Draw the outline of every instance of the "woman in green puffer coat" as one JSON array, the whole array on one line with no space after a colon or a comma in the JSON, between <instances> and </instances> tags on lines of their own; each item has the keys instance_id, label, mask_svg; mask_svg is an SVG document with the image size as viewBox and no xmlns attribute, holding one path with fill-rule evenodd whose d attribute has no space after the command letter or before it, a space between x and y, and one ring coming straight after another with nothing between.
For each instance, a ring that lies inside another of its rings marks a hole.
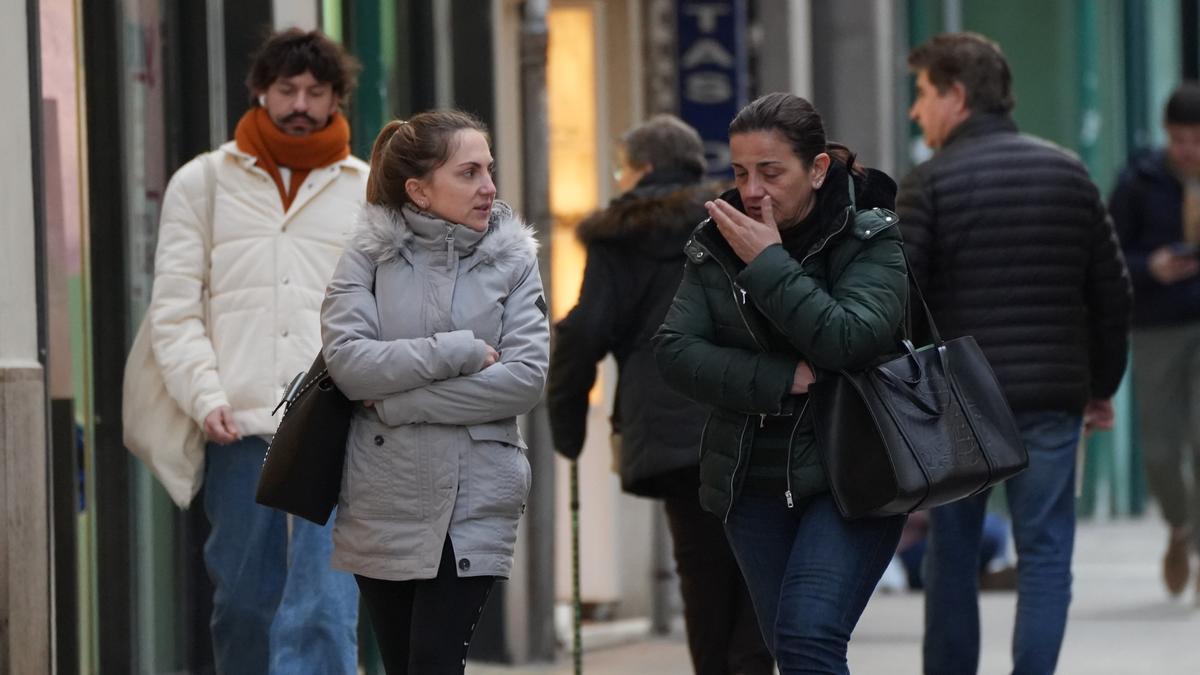
<instances>
[{"instance_id":1,"label":"woman in green puffer coat","mask_svg":"<svg viewBox=\"0 0 1200 675\"><path fill-rule=\"evenodd\" d=\"M807 392L816 372L859 368L896 351L904 312L908 281L894 209L895 182L882 172L860 168L847 148L827 142L821 118L808 101L788 94L769 94L744 107L730 125L730 146L736 189L705 205L711 217L698 227L686 247L688 262L681 285L655 341L658 365L668 383L695 400L713 406L701 439L701 504L721 518L753 598L759 624L783 674L798 672L846 673L849 637L897 544L904 517L843 520L829 494L807 408Z\"/></svg>"}]
</instances>

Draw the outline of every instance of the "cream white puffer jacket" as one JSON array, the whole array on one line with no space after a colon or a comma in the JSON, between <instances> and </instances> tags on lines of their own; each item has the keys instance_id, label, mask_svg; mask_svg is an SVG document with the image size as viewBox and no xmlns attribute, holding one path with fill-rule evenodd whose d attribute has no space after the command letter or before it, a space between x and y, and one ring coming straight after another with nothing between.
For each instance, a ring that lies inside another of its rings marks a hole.
<instances>
[{"instance_id":1,"label":"cream white puffer jacket","mask_svg":"<svg viewBox=\"0 0 1200 675\"><path fill-rule=\"evenodd\" d=\"M265 170L255 166L255 158L229 142L181 167L172 177L164 197L155 262L155 277L150 312L153 350L169 393L194 420L201 425L208 414L226 404L233 408L236 425L244 436L274 434L279 419L270 414L295 374L308 369L321 346L319 312L324 293L364 199L368 165L353 156L329 166L312 171L285 214L275 184ZM212 227L205 223L209 207L204 161L213 162L215 181ZM205 308L203 288L208 288L209 302Z\"/></svg>"}]
</instances>

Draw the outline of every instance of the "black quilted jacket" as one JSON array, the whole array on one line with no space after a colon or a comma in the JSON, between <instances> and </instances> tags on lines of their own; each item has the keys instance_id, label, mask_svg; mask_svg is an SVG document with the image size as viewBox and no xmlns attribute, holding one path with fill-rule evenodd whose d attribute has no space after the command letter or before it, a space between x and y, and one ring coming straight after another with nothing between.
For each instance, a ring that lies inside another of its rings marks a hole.
<instances>
[{"instance_id":1,"label":"black quilted jacket","mask_svg":"<svg viewBox=\"0 0 1200 675\"><path fill-rule=\"evenodd\" d=\"M1110 219L1095 185L1080 160L1052 143L1021 133L1008 115L976 114L958 127L941 150L903 179L897 201L902 231L915 278L922 284L943 337L973 335L993 366L1014 411L1062 410L1079 412L1090 398L1108 398L1116 391L1126 366L1132 295L1130 280Z\"/></svg>"}]
</instances>

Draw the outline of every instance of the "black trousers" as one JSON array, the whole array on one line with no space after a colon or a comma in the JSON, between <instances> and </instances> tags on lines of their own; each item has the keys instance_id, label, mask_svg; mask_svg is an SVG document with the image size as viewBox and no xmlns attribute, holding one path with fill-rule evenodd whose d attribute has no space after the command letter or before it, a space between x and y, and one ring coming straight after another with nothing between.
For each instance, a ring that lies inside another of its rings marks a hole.
<instances>
[{"instance_id":1,"label":"black trousers","mask_svg":"<svg viewBox=\"0 0 1200 675\"><path fill-rule=\"evenodd\" d=\"M719 519L701 508L696 496L686 498L669 498L664 500L684 604L684 614L690 654L696 675L772 675L774 664L760 632L748 590Z\"/></svg>"},{"instance_id":2,"label":"black trousers","mask_svg":"<svg viewBox=\"0 0 1200 675\"><path fill-rule=\"evenodd\" d=\"M448 536L444 545L437 576L433 580L389 581L355 576L375 633L387 675L461 675L464 671L470 640L496 577L457 577L456 556Z\"/></svg>"}]
</instances>

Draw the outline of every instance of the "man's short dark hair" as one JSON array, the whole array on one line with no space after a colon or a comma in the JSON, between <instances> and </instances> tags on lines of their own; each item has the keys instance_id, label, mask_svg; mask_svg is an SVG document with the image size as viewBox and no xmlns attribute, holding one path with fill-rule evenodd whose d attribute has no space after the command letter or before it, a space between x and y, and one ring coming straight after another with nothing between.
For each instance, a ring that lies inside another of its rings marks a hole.
<instances>
[{"instance_id":1,"label":"man's short dark hair","mask_svg":"<svg viewBox=\"0 0 1200 675\"><path fill-rule=\"evenodd\" d=\"M329 84L341 100L342 106L347 103L357 84L357 76L361 66L355 58L346 52L342 45L332 40L319 31L307 31L297 28L292 28L270 35L252 59L252 65L245 81L252 105L256 104L257 94L265 90L280 77L286 78L310 72L318 82Z\"/></svg>"},{"instance_id":2,"label":"man's short dark hair","mask_svg":"<svg viewBox=\"0 0 1200 675\"><path fill-rule=\"evenodd\" d=\"M631 167L650 165L657 171L666 170L680 170L698 175L703 174L706 168L706 162L703 142L697 131L681 119L670 114L658 114L623 134L620 144Z\"/></svg>"},{"instance_id":3,"label":"man's short dark hair","mask_svg":"<svg viewBox=\"0 0 1200 675\"><path fill-rule=\"evenodd\" d=\"M1165 107L1164 114L1165 123L1169 125L1200 125L1200 84L1195 81L1184 81L1172 93Z\"/></svg>"},{"instance_id":4,"label":"man's short dark hair","mask_svg":"<svg viewBox=\"0 0 1200 675\"><path fill-rule=\"evenodd\" d=\"M956 82L961 83L965 90L967 107L975 113L1009 113L1016 104L1012 92L1012 78L1009 65L1000 48L995 42L980 34L971 32L942 33L913 49L908 56L908 64L913 71L925 71L929 80L940 92L944 92Z\"/></svg>"}]
</instances>

